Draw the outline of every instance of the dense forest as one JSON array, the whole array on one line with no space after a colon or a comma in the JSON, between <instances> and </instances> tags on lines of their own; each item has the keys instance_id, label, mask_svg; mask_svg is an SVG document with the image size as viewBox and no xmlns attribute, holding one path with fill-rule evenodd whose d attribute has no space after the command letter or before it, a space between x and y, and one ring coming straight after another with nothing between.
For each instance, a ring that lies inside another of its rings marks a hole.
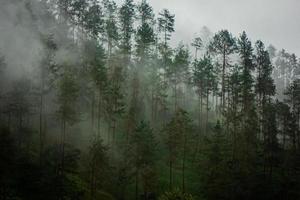
<instances>
[{"instance_id":1,"label":"dense forest","mask_svg":"<svg viewBox=\"0 0 300 200\"><path fill-rule=\"evenodd\" d=\"M205 26L191 44L182 42L177 45L172 44L172 35L175 31L175 15L166 8L156 13L146 0L124 0L120 3L111 0L0 0L0 200L199 200L275 200L300 200L300 78L300 61L296 55L285 50L278 50L271 44L266 45L260 40L251 40L245 32L235 35L224 29L213 33Z\"/></svg>"}]
</instances>

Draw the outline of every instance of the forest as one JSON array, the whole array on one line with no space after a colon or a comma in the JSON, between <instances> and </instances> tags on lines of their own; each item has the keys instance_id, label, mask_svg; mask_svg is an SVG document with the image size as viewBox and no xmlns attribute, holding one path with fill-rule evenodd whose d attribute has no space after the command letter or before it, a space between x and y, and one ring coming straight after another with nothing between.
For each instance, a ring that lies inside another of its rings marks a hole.
<instances>
[{"instance_id":1,"label":"forest","mask_svg":"<svg viewBox=\"0 0 300 200\"><path fill-rule=\"evenodd\" d=\"M164 9L157 13L147 0L132 1L94 0L0 0L0 200L295 200L300 199L300 60L295 54L258 40L252 40L243 29L238 36L225 29L212 33L208 27L203 27L191 44L183 42L173 45L171 41L175 30L176 17L171 10Z\"/></svg>"}]
</instances>

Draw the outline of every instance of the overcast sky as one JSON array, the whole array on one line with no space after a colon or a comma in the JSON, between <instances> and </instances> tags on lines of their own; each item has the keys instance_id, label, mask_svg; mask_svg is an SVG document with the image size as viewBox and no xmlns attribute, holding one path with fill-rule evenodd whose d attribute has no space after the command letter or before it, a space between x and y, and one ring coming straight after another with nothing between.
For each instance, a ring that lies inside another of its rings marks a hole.
<instances>
[{"instance_id":1,"label":"overcast sky","mask_svg":"<svg viewBox=\"0 0 300 200\"><path fill-rule=\"evenodd\" d=\"M188 43L195 34L200 31L202 26L207 26L210 30L214 32L221 29L227 29L236 35L240 33L244 30L248 33L249 37L253 40L261 39L266 45L273 44L277 49L284 48L290 52L295 53L300 57L300 0L147 0L154 8L156 13L163 8L167 8L176 15L176 32L173 38L174 42L183 41Z\"/></svg>"}]
</instances>

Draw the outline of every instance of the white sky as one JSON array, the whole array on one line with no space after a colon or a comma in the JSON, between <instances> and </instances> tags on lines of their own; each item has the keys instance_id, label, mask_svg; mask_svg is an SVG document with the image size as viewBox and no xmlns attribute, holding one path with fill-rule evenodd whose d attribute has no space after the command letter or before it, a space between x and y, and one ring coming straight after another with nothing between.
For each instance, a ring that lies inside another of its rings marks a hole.
<instances>
[{"instance_id":1,"label":"white sky","mask_svg":"<svg viewBox=\"0 0 300 200\"><path fill-rule=\"evenodd\" d=\"M227 29L235 35L237 35L245 30L250 38L253 42L258 39L262 40L267 45L272 44L278 49L284 48L291 53L295 53L300 57L300 0L147 0L154 8L156 13L165 7L172 13L176 15L175 24L176 32L173 36L173 44L182 41L188 44L195 34L200 31L203 26L207 26L211 31L215 32L221 29Z\"/></svg>"}]
</instances>

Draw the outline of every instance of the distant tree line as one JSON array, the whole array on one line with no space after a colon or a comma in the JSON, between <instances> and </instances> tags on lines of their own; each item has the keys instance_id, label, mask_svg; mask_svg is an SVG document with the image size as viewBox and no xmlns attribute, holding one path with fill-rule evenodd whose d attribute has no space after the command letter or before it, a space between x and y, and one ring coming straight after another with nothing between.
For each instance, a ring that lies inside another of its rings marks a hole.
<instances>
[{"instance_id":1,"label":"distant tree line","mask_svg":"<svg viewBox=\"0 0 300 200\"><path fill-rule=\"evenodd\" d=\"M132 0L124 0L121 5L111 0L3 0L0 6L15 6L20 15L25 11L33 32L39 36L37 40L43 47L38 67L29 75L25 74L17 80L10 80L5 72L11 67L5 55L6 49L0 49L0 200L86 200L114 200L141 199L146 200L205 199L210 200L267 199L300 200L300 97L299 60L295 55L282 50L278 52L273 46L266 47L262 41L251 41L245 31L235 38L228 30L221 30L214 34L206 28L189 44L180 43L175 49L170 43L175 28L175 15L165 8L156 16L150 4L145 0L136 3ZM47 31L40 28L40 23L48 25ZM22 24L22 19L18 18L17 24Z\"/></svg>"}]
</instances>

